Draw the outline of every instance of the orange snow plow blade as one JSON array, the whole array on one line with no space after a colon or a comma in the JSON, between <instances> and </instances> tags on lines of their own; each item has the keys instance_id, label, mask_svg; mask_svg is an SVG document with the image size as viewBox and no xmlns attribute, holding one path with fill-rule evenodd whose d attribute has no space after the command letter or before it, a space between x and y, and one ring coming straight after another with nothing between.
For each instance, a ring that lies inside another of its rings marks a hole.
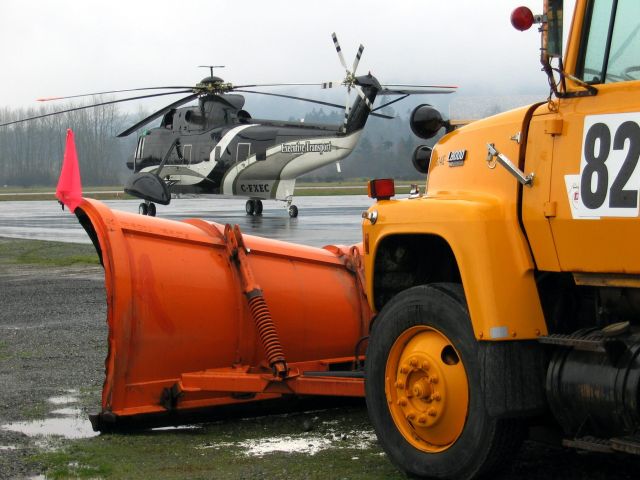
<instances>
[{"instance_id":1,"label":"orange snow plow blade","mask_svg":"<svg viewBox=\"0 0 640 480\"><path fill-rule=\"evenodd\" d=\"M107 430L134 418L167 415L174 424L178 414L228 405L292 396L323 395L346 397L363 397L362 344L368 331L371 314L364 295L358 246L316 248L242 235L239 229L194 219L178 222L112 210L98 201L84 199L75 213L95 245L104 268L107 303L108 347L101 413L91 417L95 430Z\"/></svg>"}]
</instances>

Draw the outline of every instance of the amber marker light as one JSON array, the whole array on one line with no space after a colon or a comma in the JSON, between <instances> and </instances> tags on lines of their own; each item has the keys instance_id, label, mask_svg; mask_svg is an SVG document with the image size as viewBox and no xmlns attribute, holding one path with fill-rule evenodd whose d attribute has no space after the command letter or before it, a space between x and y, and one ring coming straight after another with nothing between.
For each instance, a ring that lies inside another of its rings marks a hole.
<instances>
[{"instance_id":1,"label":"amber marker light","mask_svg":"<svg viewBox=\"0 0 640 480\"><path fill-rule=\"evenodd\" d=\"M516 29L520 31L524 31L529 29L533 25L534 21L534 15L528 7L522 6L517 8L512 12L510 17L512 26Z\"/></svg>"},{"instance_id":2,"label":"amber marker light","mask_svg":"<svg viewBox=\"0 0 640 480\"><path fill-rule=\"evenodd\" d=\"M368 196L377 200L387 200L395 195L395 185L393 179L375 179L368 182Z\"/></svg>"}]
</instances>

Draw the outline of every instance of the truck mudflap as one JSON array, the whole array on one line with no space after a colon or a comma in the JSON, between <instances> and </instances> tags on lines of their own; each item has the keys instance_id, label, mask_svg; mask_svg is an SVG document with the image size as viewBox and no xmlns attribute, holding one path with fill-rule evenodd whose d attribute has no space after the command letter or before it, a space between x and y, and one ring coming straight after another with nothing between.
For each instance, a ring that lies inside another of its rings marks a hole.
<instances>
[{"instance_id":1,"label":"truck mudflap","mask_svg":"<svg viewBox=\"0 0 640 480\"><path fill-rule=\"evenodd\" d=\"M364 294L360 247L331 246L316 248L241 234L239 228L194 219L178 222L113 210L95 200L84 199L75 214L95 245L104 269L107 308L108 348L100 413L91 417L95 430L113 430L120 424L132 425L132 419L153 419L152 425L180 423L176 419L216 407L300 396L364 397L361 345L368 333L371 314Z\"/></svg>"}]
</instances>

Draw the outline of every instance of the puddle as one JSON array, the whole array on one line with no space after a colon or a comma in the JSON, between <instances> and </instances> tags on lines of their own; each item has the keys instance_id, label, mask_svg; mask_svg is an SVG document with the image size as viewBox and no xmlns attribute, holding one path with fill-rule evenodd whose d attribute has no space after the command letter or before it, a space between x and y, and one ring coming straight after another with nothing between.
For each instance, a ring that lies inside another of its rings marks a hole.
<instances>
[{"instance_id":1,"label":"puddle","mask_svg":"<svg viewBox=\"0 0 640 480\"><path fill-rule=\"evenodd\" d=\"M204 428L200 425L179 425L177 426L173 426L159 427L153 428L150 430L157 431L173 431L194 430L198 430Z\"/></svg>"},{"instance_id":2,"label":"puddle","mask_svg":"<svg viewBox=\"0 0 640 480\"><path fill-rule=\"evenodd\" d=\"M30 437L43 436L59 436L68 439L74 439L87 438L97 436L100 432L94 432L92 428L89 420L85 418L69 416L61 418L51 418L47 419L12 423L3 425L1 429L22 433Z\"/></svg>"},{"instance_id":3,"label":"puddle","mask_svg":"<svg viewBox=\"0 0 640 480\"><path fill-rule=\"evenodd\" d=\"M56 415L69 416L79 416L83 413L81 409L77 408L67 407L68 408L63 408L54 410L49 413Z\"/></svg>"},{"instance_id":4,"label":"puddle","mask_svg":"<svg viewBox=\"0 0 640 480\"><path fill-rule=\"evenodd\" d=\"M76 403L79 401L79 396L78 398L79 392L76 390L68 390L66 395L57 396L51 397L47 400L50 403L57 405L64 405Z\"/></svg>"},{"instance_id":5,"label":"puddle","mask_svg":"<svg viewBox=\"0 0 640 480\"><path fill-rule=\"evenodd\" d=\"M244 454L248 456L263 456L274 452L293 453L302 453L310 455L314 455L320 451L331 447L333 443L331 439L315 436L285 436L283 437L273 437L246 441L238 443L238 446L245 449Z\"/></svg>"},{"instance_id":6,"label":"puddle","mask_svg":"<svg viewBox=\"0 0 640 480\"><path fill-rule=\"evenodd\" d=\"M99 434L99 432L94 432L87 416L80 408L74 407L65 407L49 412L56 417L31 421L15 422L3 425L0 428L7 430L25 434L30 437L47 437L56 436L68 439L90 438ZM78 402L78 391L70 390L67 395L58 396L49 398L47 402L57 405L66 405Z\"/></svg>"},{"instance_id":7,"label":"puddle","mask_svg":"<svg viewBox=\"0 0 640 480\"><path fill-rule=\"evenodd\" d=\"M319 452L330 448L345 447L361 450L369 449L374 445L377 439L373 431L362 430L364 431L349 431L348 434L332 432L325 434L304 434L246 440L241 442L223 442L203 445L196 448L218 450L222 448L240 448L242 455L260 457L273 453L301 453L309 455L314 455Z\"/></svg>"}]
</instances>

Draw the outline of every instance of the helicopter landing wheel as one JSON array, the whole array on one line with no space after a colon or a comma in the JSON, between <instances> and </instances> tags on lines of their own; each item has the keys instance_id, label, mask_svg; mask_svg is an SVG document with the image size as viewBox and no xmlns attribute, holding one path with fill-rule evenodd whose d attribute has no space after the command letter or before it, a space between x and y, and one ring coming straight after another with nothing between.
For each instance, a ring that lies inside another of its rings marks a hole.
<instances>
[{"instance_id":1,"label":"helicopter landing wheel","mask_svg":"<svg viewBox=\"0 0 640 480\"><path fill-rule=\"evenodd\" d=\"M254 201L255 210L254 214L257 216L258 216L262 215L263 209L263 204L261 200L258 199Z\"/></svg>"},{"instance_id":2,"label":"helicopter landing wheel","mask_svg":"<svg viewBox=\"0 0 640 480\"><path fill-rule=\"evenodd\" d=\"M150 216L155 217L156 215L156 205L153 203L149 203L147 207L147 215Z\"/></svg>"},{"instance_id":3,"label":"helicopter landing wheel","mask_svg":"<svg viewBox=\"0 0 640 480\"><path fill-rule=\"evenodd\" d=\"M147 215L148 213L148 207L146 203L141 203L139 206L139 214L143 215Z\"/></svg>"},{"instance_id":4,"label":"helicopter landing wheel","mask_svg":"<svg viewBox=\"0 0 640 480\"><path fill-rule=\"evenodd\" d=\"M298 209L296 205L290 205L288 209L288 213L291 218L296 218L298 215Z\"/></svg>"},{"instance_id":5,"label":"helicopter landing wheel","mask_svg":"<svg viewBox=\"0 0 640 480\"><path fill-rule=\"evenodd\" d=\"M256 205L252 199L248 199L245 206L246 214L248 215L252 215L254 214Z\"/></svg>"}]
</instances>

